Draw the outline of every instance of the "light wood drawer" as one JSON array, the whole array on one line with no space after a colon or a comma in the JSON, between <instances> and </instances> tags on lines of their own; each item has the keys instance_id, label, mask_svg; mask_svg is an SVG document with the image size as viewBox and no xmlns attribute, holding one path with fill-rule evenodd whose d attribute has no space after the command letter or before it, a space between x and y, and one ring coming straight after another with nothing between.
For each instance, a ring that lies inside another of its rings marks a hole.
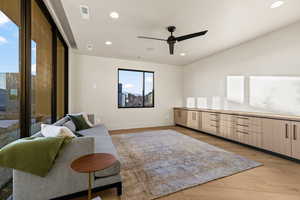
<instances>
[{"instance_id":1,"label":"light wood drawer","mask_svg":"<svg viewBox=\"0 0 300 200\"><path fill-rule=\"evenodd\" d=\"M250 120L252 120L248 117L240 116L236 116L235 122L237 123L235 124L244 125L249 125L250 124Z\"/></svg>"},{"instance_id":2,"label":"light wood drawer","mask_svg":"<svg viewBox=\"0 0 300 200\"><path fill-rule=\"evenodd\" d=\"M220 114L220 120L225 121L233 121L234 119L234 115L222 114Z\"/></svg>"},{"instance_id":3,"label":"light wood drawer","mask_svg":"<svg viewBox=\"0 0 300 200\"><path fill-rule=\"evenodd\" d=\"M246 125L261 126L262 126L262 119L260 118L251 117L241 116L236 116L236 120L235 120L237 124Z\"/></svg>"}]
</instances>

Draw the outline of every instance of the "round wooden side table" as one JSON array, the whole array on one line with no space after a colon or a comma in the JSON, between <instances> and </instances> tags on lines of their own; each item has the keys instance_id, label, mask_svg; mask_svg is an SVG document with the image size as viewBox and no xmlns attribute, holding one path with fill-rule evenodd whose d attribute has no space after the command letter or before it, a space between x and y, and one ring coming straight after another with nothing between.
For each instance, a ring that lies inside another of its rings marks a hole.
<instances>
[{"instance_id":1,"label":"round wooden side table","mask_svg":"<svg viewBox=\"0 0 300 200\"><path fill-rule=\"evenodd\" d=\"M88 173L88 200L91 200L92 178L92 173L96 172L97 171L103 170L111 166L117 161L115 157L113 155L105 153L93 153L95 154L91 154L83 156L75 160L71 163L71 168L75 171L81 173Z\"/></svg>"}]
</instances>

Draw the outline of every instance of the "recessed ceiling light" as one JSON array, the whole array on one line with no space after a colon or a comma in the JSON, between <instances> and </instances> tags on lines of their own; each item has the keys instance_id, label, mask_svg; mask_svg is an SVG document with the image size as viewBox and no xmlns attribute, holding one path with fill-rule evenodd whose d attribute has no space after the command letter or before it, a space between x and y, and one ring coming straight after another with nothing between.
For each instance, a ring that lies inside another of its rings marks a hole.
<instances>
[{"instance_id":1,"label":"recessed ceiling light","mask_svg":"<svg viewBox=\"0 0 300 200\"><path fill-rule=\"evenodd\" d=\"M114 11L110 13L110 17L113 19L118 19L119 18L119 14L116 12Z\"/></svg>"},{"instance_id":2,"label":"recessed ceiling light","mask_svg":"<svg viewBox=\"0 0 300 200\"><path fill-rule=\"evenodd\" d=\"M108 45L112 45L112 42L110 41L106 41L105 44Z\"/></svg>"},{"instance_id":3,"label":"recessed ceiling light","mask_svg":"<svg viewBox=\"0 0 300 200\"><path fill-rule=\"evenodd\" d=\"M84 19L88 20L90 17L89 11L89 7L85 5L80 5L80 9L81 17Z\"/></svg>"},{"instance_id":4,"label":"recessed ceiling light","mask_svg":"<svg viewBox=\"0 0 300 200\"><path fill-rule=\"evenodd\" d=\"M180 56L186 56L186 53L180 53Z\"/></svg>"},{"instance_id":5,"label":"recessed ceiling light","mask_svg":"<svg viewBox=\"0 0 300 200\"><path fill-rule=\"evenodd\" d=\"M270 8L277 8L283 5L284 3L284 1L275 1L275 2L271 4Z\"/></svg>"}]
</instances>

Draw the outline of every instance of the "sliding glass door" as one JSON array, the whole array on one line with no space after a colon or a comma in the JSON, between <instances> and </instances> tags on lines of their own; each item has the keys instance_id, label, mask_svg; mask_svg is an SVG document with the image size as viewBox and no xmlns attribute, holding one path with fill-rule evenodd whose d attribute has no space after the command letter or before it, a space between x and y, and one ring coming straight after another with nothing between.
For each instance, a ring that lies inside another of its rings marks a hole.
<instances>
[{"instance_id":1,"label":"sliding glass door","mask_svg":"<svg viewBox=\"0 0 300 200\"><path fill-rule=\"evenodd\" d=\"M57 39L57 65L56 74L57 72L56 79L56 86L57 90L56 91L56 102L57 106L56 113L56 119L59 119L63 117L65 112L65 68L65 49L62 41L58 38Z\"/></svg>"},{"instance_id":2,"label":"sliding glass door","mask_svg":"<svg viewBox=\"0 0 300 200\"><path fill-rule=\"evenodd\" d=\"M52 59L52 28L50 24L40 8L36 2L37 1L32 1L31 13L31 59L32 62L31 67L31 120L32 118L31 134L37 133L40 129L41 123L51 123L52 89L52 66L53 68Z\"/></svg>"},{"instance_id":3,"label":"sliding glass door","mask_svg":"<svg viewBox=\"0 0 300 200\"><path fill-rule=\"evenodd\" d=\"M68 98L67 92L68 70L68 47L56 26L43 1L39 0L0 0L0 148L21 137L28 137L39 131L42 123L51 123L66 114ZM12 192L11 184L12 170L8 169L0 168L0 199L6 199Z\"/></svg>"},{"instance_id":4,"label":"sliding glass door","mask_svg":"<svg viewBox=\"0 0 300 200\"><path fill-rule=\"evenodd\" d=\"M20 39L19 35L20 29L20 0L1 0L0 3L0 148L9 143L19 138L20 136L20 68L20 64L19 62L20 58L19 54L20 50ZM10 169L0 168L0 189L12 178L12 173ZM1 194L0 199L2 199Z\"/></svg>"}]
</instances>

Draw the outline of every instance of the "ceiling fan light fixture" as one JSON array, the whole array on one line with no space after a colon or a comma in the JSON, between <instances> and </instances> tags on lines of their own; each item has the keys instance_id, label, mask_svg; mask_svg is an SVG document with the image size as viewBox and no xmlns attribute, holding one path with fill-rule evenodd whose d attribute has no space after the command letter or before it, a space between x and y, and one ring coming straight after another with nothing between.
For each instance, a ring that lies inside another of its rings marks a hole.
<instances>
[{"instance_id":1,"label":"ceiling fan light fixture","mask_svg":"<svg viewBox=\"0 0 300 200\"><path fill-rule=\"evenodd\" d=\"M283 5L284 3L284 1L276 1L272 3L270 7L270 8L274 9L272 8L277 8Z\"/></svg>"},{"instance_id":2,"label":"ceiling fan light fixture","mask_svg":"<svg viewBox=\"0 0 300 200\"><path fill-rule=\"evenodd\" d=\"M118 19L119 18L119 14L115 11L112 11L110 14L110 18L114 19Z\"/></svg>"},{"instance_id":3,"label":"ceiling fan light fixture","mask_svg":"<svg viewBox=\"0 0 300 200\"><path fill-rule=\"evenodd\" d=\"M180 56L184 57L185 55L186 57L186 53L180 53Z\"/></svg>"}]
</instances>

